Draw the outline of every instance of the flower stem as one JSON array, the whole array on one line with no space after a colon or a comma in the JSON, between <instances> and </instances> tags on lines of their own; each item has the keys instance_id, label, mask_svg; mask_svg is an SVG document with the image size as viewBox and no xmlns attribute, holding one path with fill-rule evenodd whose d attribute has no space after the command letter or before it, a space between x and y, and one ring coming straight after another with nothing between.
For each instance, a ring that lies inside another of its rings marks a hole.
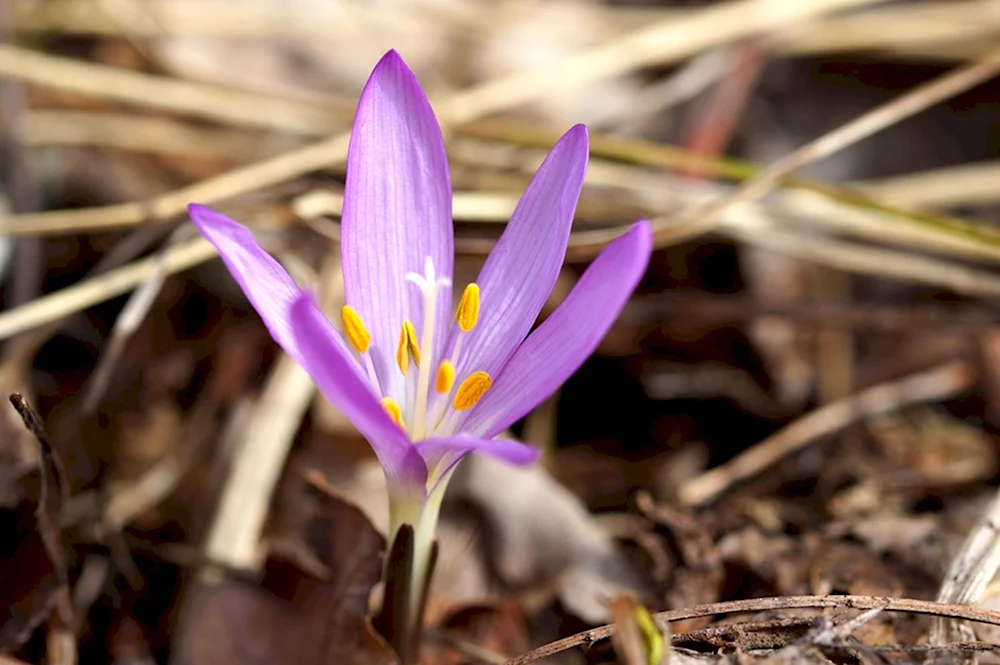
<instances>
[{"instance_id":1,"label":"flower stem","mask_svg":"<svg viewBox=\"0 0 1000 665\"><path fill-rule=\"evenodd\" d=\"M390 534L391 542L384 573L386 584L383 606L373 624L395 649L403 665L414 665L418 660L424 612L437 553L434 538L447 482L451 475L450 471L430 483L432 488L425 499L411 494L390 492Z\"/></svg>"},{"instance_id":2,"label":"flower stem","mask_svg":"<svg viewBox=\"0 0 1000 665\"><path fill-rule=\"evenodd\" d=\"M438 487L432 491L425 502L418 521L414 526L413 570L410 595L411 604L410 611L411 616L416 617L422 614L422 608L417 606L426 594L427 590L423 585L429 585L430 579L430 559L434 543L434 538L444 494L444 483L439 483Z\"/></svg>"}]
</instances>

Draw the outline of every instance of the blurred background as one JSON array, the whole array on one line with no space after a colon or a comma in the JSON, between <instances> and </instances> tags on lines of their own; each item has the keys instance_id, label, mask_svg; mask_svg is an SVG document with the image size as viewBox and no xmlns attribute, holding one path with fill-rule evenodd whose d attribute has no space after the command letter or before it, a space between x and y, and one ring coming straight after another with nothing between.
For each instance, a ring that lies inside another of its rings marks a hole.
<instances>
[{"instance_id":1,"label":"blurred background","mask_svg":"<svg viewBox=\"0 0 1000 665\"><path fill-rule=\"evenodd\" d=\"M278 350L226 271L185 217L187 202L208 203L248 225L301 283L315 286L334 309L342 302L337 239L347 137L361 86L384 51L396 48L421 80L445 129L455 192L457 285L471 281L547 148L575 122L592 130L591 164L564 271L543 315L553 311L597 251L640 216L654 221L657 249L639 289L599 349L559 393L516 426L513 434L545 450L539 468L517 471L480 458L467 460L448 492L425 658L428 663L501 662L538 645L611 620L607 602L626 593L654 610L770 595L849 593L959 601L941 588L950 564L996 494L1000 413L1000 185L1000 3L995 0L633 0L4 0L0 5L0 386L36 408L56 456L44 456L14 409L0 423L0 608L0 650L27 662L137 663L392 662L363 639L373 574L358 580L354 561L377 561L386 510L382 474L363 440ZM930 622L899 615L867 623L856 636L870 643L915 644ZM677 647L714 654L705 618L674 624ZM312 651L332 634L357 642L335 657ZM611 662L604 646L552 662ZM962 602L993 603L986 582Z\"/></svg>"}]
</instances>

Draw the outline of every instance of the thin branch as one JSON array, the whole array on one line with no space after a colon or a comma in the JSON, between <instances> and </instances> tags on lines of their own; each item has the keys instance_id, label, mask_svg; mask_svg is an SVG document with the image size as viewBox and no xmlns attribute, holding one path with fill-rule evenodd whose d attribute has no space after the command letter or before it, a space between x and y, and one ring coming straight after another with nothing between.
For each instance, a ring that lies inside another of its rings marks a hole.
<instances>
[{"instance_id":1,"label":"thin branch","mask_svg":"<svg viewBox=\"0 0 1000 665\"><path fill-rule=\"evenodd\" d=\"M0 44L0 75L15 78L38 85L108 98L145 107L181 113L240 126L282 130L310 136L321 136L345 125L350 116L319 105L286 100L214 85L198 83L52 55L8 44Z\"/></svg>"},{"instance_id":2,"label":"thin branch","mask_svg":"<svg viewBox=\"0 0 1000 665\"><path fill-rule=\"evenodd\" d=\"M55 321L65 316L130 291L159 270L165 275L172 275L204 262L216 256L215 248L200 236L185 243L172 247L160 256L152 256L112 270L37 299L11 310L0 312L0 341L38 326Z\"/></svg>"},{"instance_id":3,"label":"thin branch","mask_svg":"<svg viewBox=\"0 0 1000 665\"><path fill-rule=\"evenodd\" d=\"M434 101L439 120L445 127L479 118L551 95L556 90L577 87L643 67L677 61L716 45L749 35L765 33L799 21L874 2L878 0L821 0L783 5L781 12L774 12L772 0L739 0L691 12L683 20L669 19L625 35L611 42L540 67L490 80ZM190 201L211 204L344 162L350 135L345 132L293 151L226 172L146 201L77 210L47 212L0 219L0 234L74 232L138 225L149 218L163 220L183 213ZM15 53L0 51L9 60L2 69L16 74L26 62ZM602 236L603 246L621 232ZM251 105L252 113L260 115L259 107ZM67 72L57 79L63 85Z\"/></svg>"},{"instance_id":4,"label":"thin branch","mask_svg":"<svg viewBox=\"0 0 1000 665\"><path fill-rule=\"evenodd\" d=\"M732 486L759 474L772 467L781 459L861 419L886 413L909 404L938 400L953 395L969 386L974 376L974 370L966 363L954 361L926 371L871 387L822 407L791 423L726 463L692 479L681 486L678 493L681 503L691 506L703 505L713 500Z\"/></svg>"},{"instance_id":5,"label":"thin branch","mask_svg":"<svg viewBox=\"0 0 1000 665\"><path fill-rule=\"evenodd\" d=\"M710 203L680 223L655 229L654 236L658 241L663 237L672 238L679 233L707 232L714 227L721 213L735 204L760 198L773 189L781 180L804 166L834 154L931 106L990 79L1000 73L1000 49L995 49L976 62L957 68L918 87L872 110L791 152L756 174L731 195Z\"/></svg>"},{"instance_id":6,"label":"thin branch","mask_svg":"<svg viewBox=\"0 0 1000 665\"><path fill-rule=\"evenodd\" d=\"M867 610L882 608L886 611L911 613L934 616L955 618L993 625L1000 625L1000 611L984 609L962 605L953 605L914 599L846 595L842 596L792 596L730 601L697 606L658 613L654 617L661 626L666 627L669 623L687 619L727 614L809 608L814 609L834 608L856 610ZM550 643L507 661L503 665L525 665L575 647L587 646L609 637L613 631L613 625L605 625Z\"/></svg>"}]
</instances>

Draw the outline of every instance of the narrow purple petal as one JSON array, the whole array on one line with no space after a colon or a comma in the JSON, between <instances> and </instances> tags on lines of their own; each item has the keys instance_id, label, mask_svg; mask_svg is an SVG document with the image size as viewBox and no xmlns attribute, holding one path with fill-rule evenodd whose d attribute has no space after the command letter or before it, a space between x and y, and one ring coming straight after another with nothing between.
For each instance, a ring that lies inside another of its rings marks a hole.
<instances>
[{"instance_id":1,"label":"narrow purple petal","mask_svg":"<svg viewBox=\"0 0 1000 665\"><path fill-rule=\"evenodd\" d=\"M355 371L352 359L341 353L340 346L333 342L338 334L326 317L317 309L309 295L303 295L291 306L291 331L302 354L301 365L313 378L320 390L333 405L340 409L371 445L392 486L423 489L427 472L422 458L404 433L390 418L367 382Z\"/></svg>"},{"instance_id":2,"label":"narrow purple petal","mask_svg":"<svg viewBox=\"0 0 1000 665\"><path fill-rule=\"evenodd\" d=\"M233 277L262 319L275 341L294 359L301 364L302 358L296 339L291 330L290 313L291 305L302 296L302 292L282 266L260 246L248 229L228 217L199 204L190 204L188 210L191 220L199 230L215 247ZM347 347L338 335L331 341L342 355L348 355Z\"/></svg>"},{"instance_id":3,"label":"narrow purple petal","mask_svg":"<svg viewBox=\"0 0 1000 665\"><path fill-rule=\"evenodd\" d=\"M426 97L413 74L395 51L389 51L376 66L361 96L350 141L341 234L346 301L356 309L371 333L373 354L381 385L394 395L402 379L392 363L404 319L411 319L420 333L423 318L420 291L404 278L407 273L424 274L425 260L430 257L437 275L451 278L453 270L453 228L451 216L451 182L441 130ZM451 288L440 294L436 313L438 330L446 330L451 306ZM442 343L438 341L433 357L440 357Z\"/></svg>"},{"instance_id":4,"label":"narrow purple petal","mask_svg":"<svg viewBox=\"0 0 1000 665\"><path fill-rule=\"evenodd\" d=\"M536 448L517 441L505 439L489 439L460 434L455 436L429 439L417 443L417 449L422 456L428 469L436 470L439 477L444 475L470 453L482 454L520 466L532 464L538 460L540 453Z\"/></svg>"},{"instance_id":5,"label":"narrow purple petal","mask_svg":"<svg viewBox=\"0 0 1000 665\"><path fill-rule=\"evenodd\" d=\"M457 375L460 379L482 369L494 376L530 330L555 283L563 262L574 215L586 173L588 153L588 136L584 126L577 125L566 133L552 149L527 188L501 237L482 268L478 281L481 292L481 306L478 326L464 336L462 355L456 362Z\"/></svg>"},{"instance_id":6,"label":"narrow purple petal","mask_svg":"<svg viewBox=\"0 0 1000 665\"><path fill-rule=\"evenodd\" d=\"M639 221L627 232L608 245L585 272L565 300L525 341L512 356L488 392L458 427L462 431L483 434L490 438L507 428L555 391L580 366L599 344L625 304L647 267L652 250L652 229L647 221Z\"/></svg>"}]
</instances>

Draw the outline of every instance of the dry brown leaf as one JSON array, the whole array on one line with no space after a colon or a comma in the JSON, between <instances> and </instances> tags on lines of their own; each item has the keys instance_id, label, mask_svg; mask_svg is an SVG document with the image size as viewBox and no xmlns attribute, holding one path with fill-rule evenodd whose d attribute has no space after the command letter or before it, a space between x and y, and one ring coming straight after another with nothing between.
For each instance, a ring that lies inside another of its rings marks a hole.
<instances>
[{"instance_id":1,"label":"dry brown leaf","mask_svg":"<svg viewBox=\"0 0 1000 665\"><path fill-rule=\"evenodd\" d=\"M451 499L471 502L484 515L496 568L505 583L515 586L554 585L556 594L566 609L585 621L597 624L607 620L609 600L619 595L641 593L641 587L638 576L615 547L612 539L597 526L579 500L549 475L542 466L519 468L486 457L474 456L462 464L449 489Z\"/></svg>"},{"instance_id":2,"label":"dry brown leaf","mask_svg":"<svg viewBox=\"0 0 1000 665\"><path fill-rule=\"evenodd\" d=\"M639 594L643 590L638 576L615 546L611 537L599 528L581 502L542 467L519 468L474 454L462 462L448 489L438 535L440 554L432 588L429 617L440 617L468 604L494 604L503 588L539 592L547 599L557 596L571 613L595 625L608 619L607 604L613 597L626 593ZM388 512L383 472L376 463L358 463L333 453L331 445L317 445L309 461L321 464L331 483L360 507L384 533Z\"/></svg>"},{"instance_id":3,"label":"dry brown leaf","mask_svg":"<svg viewBox=\"0 0 1000 665\"><path fill-rule=\"evenodd\" d=\"M380 579L385 541L360 510L337 495L321 481L312 481L309 491L316 505L312 517L306 522L303 537L310 554L327 569L322 579L307 574L295 563L272 556L259 585L231 578L214 583L203 579L192 589L175 649L180 661L193 665L246 665L280 663L303 665L394 665L397 661L389 646L372 630L367 618L370 592Z\"/></svg>"}]
</instances>

